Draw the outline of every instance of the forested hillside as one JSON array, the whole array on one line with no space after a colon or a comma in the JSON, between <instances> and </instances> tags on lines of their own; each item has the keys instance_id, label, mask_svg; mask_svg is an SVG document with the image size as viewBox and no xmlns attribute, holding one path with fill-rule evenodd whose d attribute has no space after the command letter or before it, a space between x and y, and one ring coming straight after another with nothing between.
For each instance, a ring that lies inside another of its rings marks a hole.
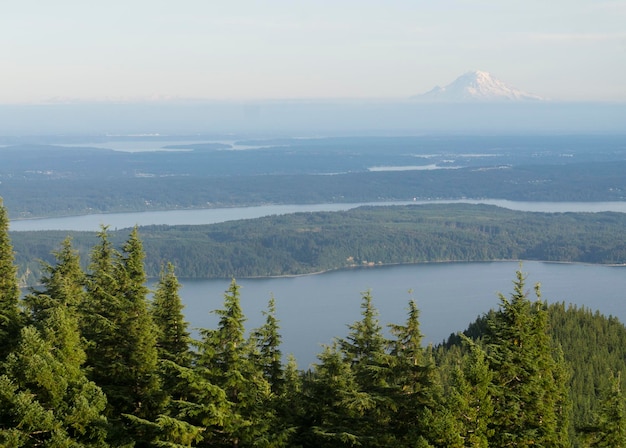
<instances>
[{"instance_id":1,"label":"forested hillside","mask_svg":"<svg viewBox=\"0 0 626 448\"><path fill-rule=\"evenodd\" d=\"M184 317L174 265L164 265L153 301L147 299L144 246L137 229L130 230L121 244L114 244L104 228L89 251L87 269L81 268L80 258L69 239L58 242L53 262L44 266L41 284L21 299L5 209L0 206L0 446L15 447L149 447L153 446L186 447L379 447L402 446L433 447L626 446L622 372L625 366L626 328L615 319L560 304L548 306L541 298L538 284L531 295L521 268L517 273L510 296L501 295L498 307L470 326L466 333L439 347L423 347L418 308L409 301L405 321L391 326L389 337L384 334L371 293L362 294L361 319L349 325L347 335L339 337L318 355L318 361L308 372L298 370L295 360L281 353L280 327L273 299L269 301L263 325L246 333L237 282L233 280L225 295L215 328L202 329L197 340L192 339Z\"/></svg>"},{"instance_id":2,"label":"forested hillside","mask_svg":"<svg viewBox=\"0 0 626 448\"><path fill-rule=\"evenodd\" d=\"M201 226L150 226L140 228L147 256L146 271L148 276L156 278L162 265L170 261L176 266L178 275L185 278L221 278L304 274L347 267L385 264L453 261L534 260L612 264L626 263L626 215L621 213L537 213L513 211L485 205L449 204L439 205L364 207L342 212L301 213ZM63 232L16 232L12 234L22 281L33 284L39 276L38 259L50 261L50 252L70 233L75 247L85 259L90 247L96 242L93 233ZM109 232L112 241L120 245L128 231Z\"/></svg>"}]
</instances>

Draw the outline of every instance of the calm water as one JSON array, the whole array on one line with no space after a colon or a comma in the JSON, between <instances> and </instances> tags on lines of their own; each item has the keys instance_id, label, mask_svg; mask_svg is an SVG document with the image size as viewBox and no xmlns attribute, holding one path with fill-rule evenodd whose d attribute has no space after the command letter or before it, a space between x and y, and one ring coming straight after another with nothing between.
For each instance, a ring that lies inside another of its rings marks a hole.
<instances>
[{"instance_id":1,"label":"calm water","mask_svg":"<svg viewBox=\"0 0 626 448\"><path fill-rule=\"evenodd\" d=\"M331 343L333 337L347 335L347 325L359 320L361 292L370 289L380 314L381 324L405 322L409 298L416 300L421 313L421 326L426 342L439 343L454 332L462 330L479 315L498 305L498 291L508 295L512 290L512 282L519 265L515 262L491 262L487 263L453 263L409 265L354 269L301 277L237 280L241 287L241 304L248 319L246 326L247 330L260 326L264 320L262 313L271 295L275 297L283 342L283 353L294 353L301 369L315 361L315 357L321 350L321 344ZM522 270L528 274L528 288L532 293L534 283L541 282L543 298L550 302L572 303L613 315L626 323L626 267L614 267L574 264L524 262ZM181 296L186 307L185 313L192 327L214 328L218 319L209 311L221 308L224 292L231 283L227 280L182 280Z\"/></svg>"},{"instance_id":2,"label":"calm water","mask_svg":"<svg viewBox=\"0 0 626 448\"><path fill-rule=\"evenodd\" d=\"M295 354L302 368L315 361L315 355L321 351L321 344L331 343L333 337L347 335L347 325L360 318L360 292L371 289L383 325L405 322L408 299L415 299L421 311L421 323L426 342L439 343L451 333L462 330L479 315L498 305L497 292L509 294L518 264L514 262L456 263L394 266L347 270L300 277L240 280L242 305L248 318L247 329L255 328L263 323L262 313L271 295L275 297L283 338L283 352ZM626 323L626 267L613 267L573 264L525 262L523 268L528 274L529 290L535 282L542 282L543 297L550 302L573 303L616 316ZM346 210L363 204L316 204L312 205L294 205L97 215L11 222L11 230L75 230L96 231L102 223L116 228L155 224L205 224L296 212ZM222 306L223 294L230 284L228 280L183 281L181 295L186 306L186 316L193 327L213 328L217 319L209 312ZM438 201L438 203L486 203L516 210L546 212L590 212L611 211L626 212L626 202L575 203L519 202L499 200L479 201ZM421 204L411 201L394 204Z\"/></svg>"},{"instance_id":3,"label":"calm water","mask_svg":"<svg viewBox=\"0 0 626 448\"><path fill-rule=\"evenodd\" d=\"M132 227L136 225L192 225L209 224L241 219L250 219L266 216L300 212L331 211L347 210L363 205L398 205L434 203L483 203L521 211L548 212L600 212L605 211L626 212L626 202L521 202L502 200L464 200L460 201L415 201L405 202L325 204L283 205L270 205L250 207L217 208L211 209L161 211L157 212L141 212L106 214L99 214L45 219L15 220L10 223L10 230L15 231L44 230L60 230L97 231L102 224L109 225L111 229L119 229Z\"/></svg>"}]
</instances>

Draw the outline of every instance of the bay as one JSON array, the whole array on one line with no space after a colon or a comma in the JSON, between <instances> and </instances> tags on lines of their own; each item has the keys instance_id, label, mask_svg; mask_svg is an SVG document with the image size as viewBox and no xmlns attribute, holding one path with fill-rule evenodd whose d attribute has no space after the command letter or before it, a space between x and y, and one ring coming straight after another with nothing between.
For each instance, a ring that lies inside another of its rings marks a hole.
<instances>
[{"instance_id":1,"label":"bay","mask_svg":"<svg viewBox=\"0 0 626 448\"><path fill-rule=\"evenodd\" d=\"M438 263L351 269L298 277L246 279L236 280L241 287L241 304L247 317L246 328L250 330L263 324L264 318L262 314L270 297L274 296L283 339L282 352L295 355L301 368L307 368L322 350L322 344L331 344L334 337L346 337L348 330L346 326L360 319L361 291L371 290L375 305L379 311L381 324L404 323L409 299L415 300L420 310L420 320L425 344L441 342L451 334L465 329L469 323L492 308L498 308L498 292L507 296L512 292L515 273L520 266L517 262L483 262L479 263ZM542 297L550 303L563 302L587 307L626 321L626 267L534 262L523 262L522 269L527 275L527 286L532 295L534 283L541 282ZM185 305L185 315L193 328L215 328L218 318L209 311L221 308L224 293L231 280L182 280L181 297Z\"/></svg>"},{"instance_id":2,"label":"bay","mask_svg":"<svg viewBox=\"0 0 626 448\"><path fill-rule=\"evenodd\" d=\"M193 225L210 224L234 220L259 218L259 217L300 212L333 211L342 211L365 205L407 205L468 203L493 205L514 210L540 212L597 212L610 211L626 213L626 202L526 202L491 199L477 200L463 200L403 201L391 202L339 203L284 205L268 205L243 207L179 210L101 214L39 219L11 220L10 231L70 230L77 231L98 231L101 225L107 225L112 229L121 229L135 226L158 225Z\"/></svg>"}]
</instances>

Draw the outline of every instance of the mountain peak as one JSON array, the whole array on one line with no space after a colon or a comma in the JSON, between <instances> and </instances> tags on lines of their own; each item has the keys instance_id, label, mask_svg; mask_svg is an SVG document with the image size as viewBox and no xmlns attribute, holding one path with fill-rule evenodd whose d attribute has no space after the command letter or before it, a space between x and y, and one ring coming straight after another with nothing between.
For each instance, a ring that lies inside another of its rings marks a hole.
<instances>
[{"instance_id":1,"label":"mountain peak","mask_svg":"<svg viewBox=\"0 0 626 448\"><path fill-rule=\"evenodd\" d=\"M448 102L499 102L540 101L544 99L539 96L522 91L508 85L494 77L490 73L483 71L477 70L467 72L456 79L456 80L444 87L437 86L425 93L411 97L411 99L423 101Z\"/></svg>"}]
</instances>

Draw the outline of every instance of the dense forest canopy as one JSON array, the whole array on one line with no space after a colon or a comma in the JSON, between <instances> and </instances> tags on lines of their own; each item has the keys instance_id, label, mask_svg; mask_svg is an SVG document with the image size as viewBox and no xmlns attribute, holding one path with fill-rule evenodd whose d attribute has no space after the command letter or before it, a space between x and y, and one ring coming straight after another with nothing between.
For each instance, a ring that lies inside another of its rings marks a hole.
<instances>
[{"instance_id":1,"label":"dense forest canopy","mask_svg":"<svg viewBox=\"0 0 626 448\"><path fill-rule=\"evenodd\" d=\"M486 205L449 204L370 207L364 207L341 212L300 213L200 226L149 226L140 228L147 256L146 271L148 276L156 278L162 265L171 262L176 266L178 275L185 278L224 278L305 274L341 268L387 264L452 261L531 260L614 264L626 264L626 215L622 213L540 213L513 211ZM93 232L36 231L11 233L22 282L33 284L39 276L38 258L52 263L50 254L60 240L71 233L75 247L85 258L95 241ZM128 230L110 231L111 240L120 245Z\"/></svg>"},{"instance_id":2,"label":"dense forest canopy","mask_svg":"<svg viewBox=\"0 0 626 448\"><path fill-rule=\"evenodd\" d=\"M418 308L410 300L405 321L391 325L388 337L379 323L375 301L370 292L362 293L361 319L349 325L346 333L324 348L309 371L300 371L294 359L281 353L280 324L273 299L269 298L264 324L246 333L238 283L234 279L225 293L215 328L201 329L198 340L191 337L183 313L174 266L164 265L153 301L148 301L144 263L147 259L138 228L129 231L121 244L114 243L105 227L97 234L84 269L70 238L57 243L53 262L43 266L40 284L20 299L6 210L0 206L0 445L14 447L131 446L316 447L368 447L413 446L424 447L549 446L553 447L626 446L622 372L625 368L626 329L617 319L563 304L548 305L541 297L540 287L528 285L522 269L517 272L511 295L500 295L498 307L438 347L423 347Z\"/></svg>"}]
</instances>

